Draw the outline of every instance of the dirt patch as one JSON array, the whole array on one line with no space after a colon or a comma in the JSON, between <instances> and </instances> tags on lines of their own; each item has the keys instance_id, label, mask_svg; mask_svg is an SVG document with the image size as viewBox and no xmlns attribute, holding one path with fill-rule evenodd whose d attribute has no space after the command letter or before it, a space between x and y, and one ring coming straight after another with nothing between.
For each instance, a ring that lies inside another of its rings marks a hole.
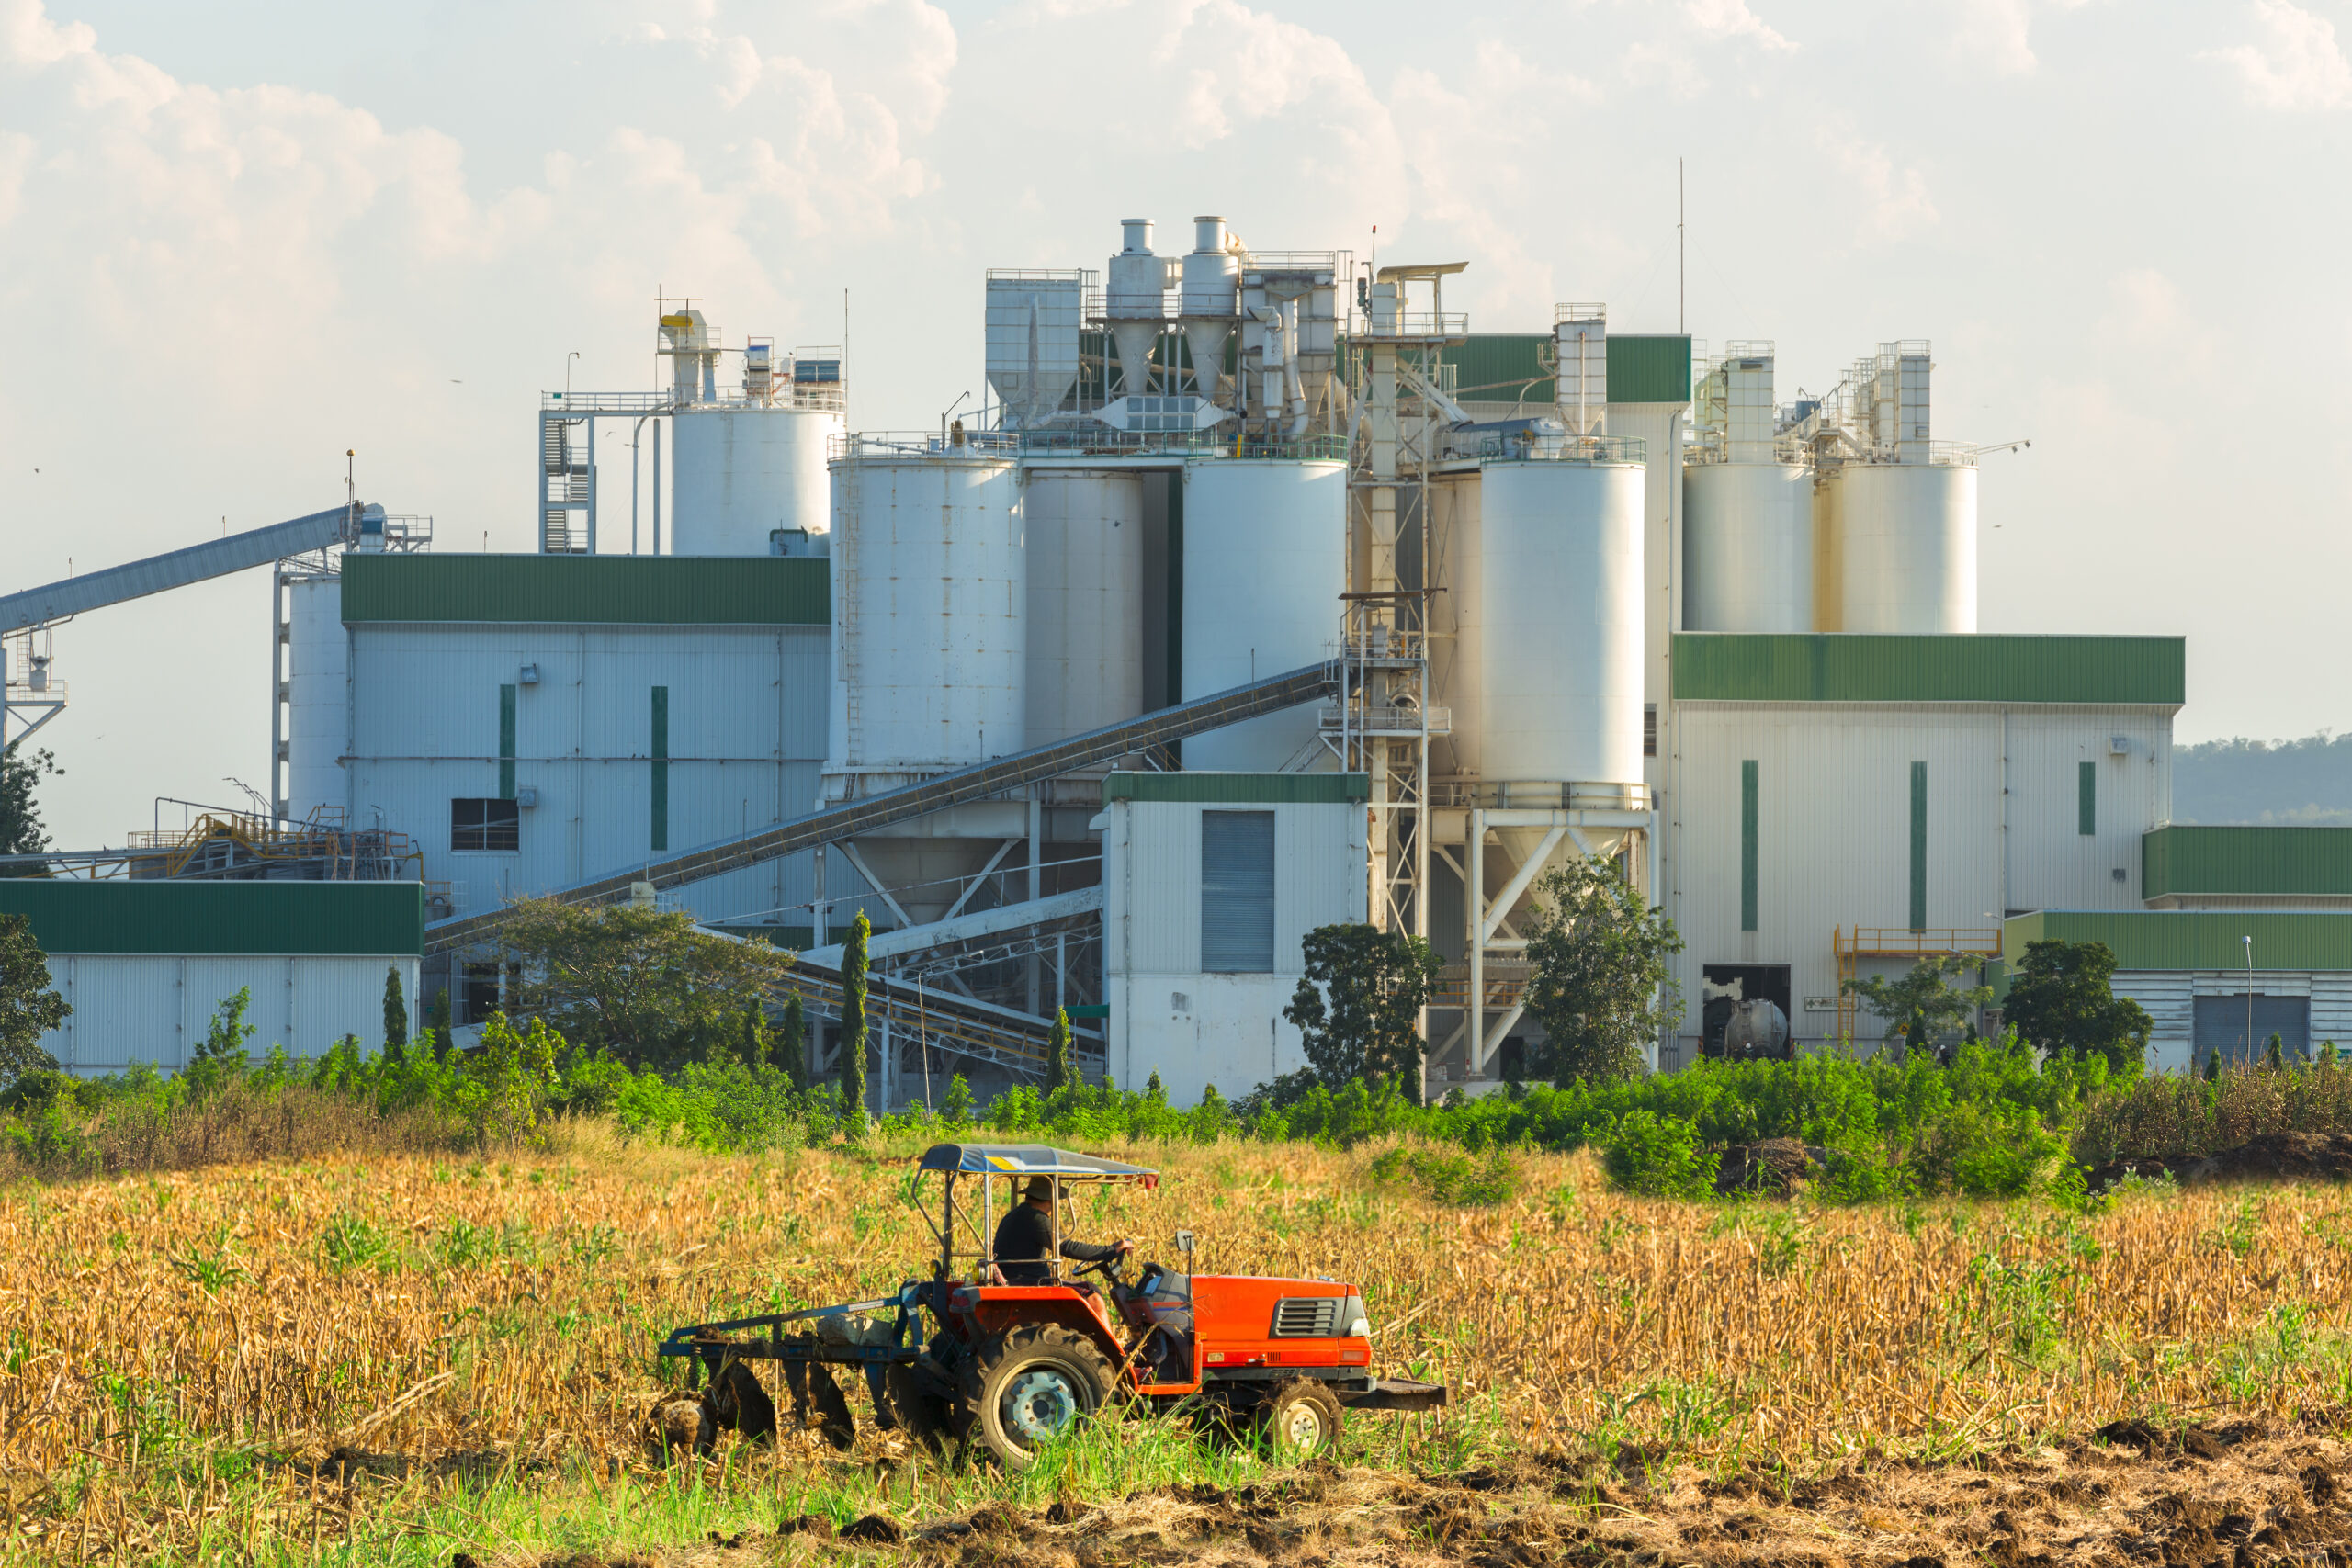
<instances>
[{"instance_id":1,"label":"dirt patch","mask_svg":"<svg viewBox=\"0 0 2352 1568\"><path fill-rule=\"evenodd\" d=\"M2352 1134L2281 1133L2264 1134L2231 1149L2211 1154L2139 1157L2113 1162L2091 1169L2088 1179L2094 1190L2112 1186L2129 1175L2153 1179L2168 1177L2183 1186L2226 1180L2329 1179L2352 1181Z\"/></svg>"},{"instance_id":2,"label":"dirt patch","mask_svg":"<svg viewBox=\"0 0 2352 1568\"><path fill-rule=\"evenodd\" d=\"M2190 1568L2280 1562L2305 1568L2352 1568L2352 1451L2332 1427L2165 1427L2122 1421L2061 1448L1936 1465L1900 1461L1860 1462L1808 1477L1655 1463L1628 1472L1601 1454L1546 1454L1462 1472L1413 1473L1324 1468L1230 1491L1203 1483L1030 1511L996 1504L968 1517L916 1525L872 1517L843 1531L835 1557L989 1568L1022 1562L1115 1568L1198 1563L1207 1568L1408 1568L1695 1563L1722 1568L1770 1563L1802 1568Z\"/></svg>"}]
</instances>

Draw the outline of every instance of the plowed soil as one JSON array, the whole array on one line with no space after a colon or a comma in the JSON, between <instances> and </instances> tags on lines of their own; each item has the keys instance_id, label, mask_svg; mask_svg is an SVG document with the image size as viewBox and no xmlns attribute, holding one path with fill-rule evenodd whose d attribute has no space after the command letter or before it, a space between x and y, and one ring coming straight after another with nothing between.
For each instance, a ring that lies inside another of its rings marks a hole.
<instances>
[{"instance_id":1,"label":"plowed soil","mask_svg":"<svg viewBox=\"0 0 2352 1568\"><path fill-rule=\"evenodd\" d=\"M611 1568L817 1561L895 1561L973 1568L1150 1568L1182 1563L1405 1568L1457 1562L1485 1568L1533 1568L1536 1564L1770 1565L1780 1568L1952 1568L1978 1562L2007 1568L2241 1568L2274 1562L2342 1568L2352 1563L2352 1447L2335 1435L2352 1416L2304 1426L2193 1427L2171 1432L2125 1422L2063 1448L1945 1464L1862 1460L1821 1476L1793 1479L1750 1470L1724 1474L1677 1465L1652 1467L1642 1454L1550 1456L1457 1473L1403 1476L1375 1470L1317 1468L1230 1491L1197 1486L1026 1512L1001 1505L943 1521L862 1518L840 1531L820 1517L780 1519L778 1530L611 1560ZM599 1568L599 1558L540 1558L536 1568Z\"/></svg>"}]
</instances>

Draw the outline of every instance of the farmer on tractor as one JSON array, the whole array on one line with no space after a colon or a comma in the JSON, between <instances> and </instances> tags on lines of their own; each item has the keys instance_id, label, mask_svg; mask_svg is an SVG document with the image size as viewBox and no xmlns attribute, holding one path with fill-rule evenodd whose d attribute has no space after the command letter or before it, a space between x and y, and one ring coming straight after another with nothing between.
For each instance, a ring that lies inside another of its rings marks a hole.
<instances>
[{"instance_id":1,"label":"farmer on tractor","mask_svg":"<svg viewBox=\"0 0 2352 1568\"><path fill-rule=\"evenodd\" d=\"M1029 1179L1024 1190L1024 1201L1010 1210L994 1232L992 1256L1007 1284L1027 1286L1046 1285L1053 1282L1055 1183L1048 1177L1039 1176ZM1134 1238L1124 1238L1114 1244L1095 1244L1063 1239L1058 1246L1059 1256L1078 1262L1093 1263L1123 1258L1136 1247Z\"/></svg>"},{"instance_id":2,"label":"farmer on tractor","mask_svg":"<svg viewBox=\"0 0 2352 1568\"><path fill-rule=\"evenodd\" d=\"M675 1442L707 1451L721 1427L765 1438L779 1427L774 1402L752 1367L767 1362L784 1376L796 1426L812 1417L836 1446L849 1448L855 1427L832 1370L862 1373L879 1425L933 1444L963 1443L1018 1471L1080 1422L1149 1412L1211 1412L1293 1455L1321 1454L1339 1441L1344 1411L1440 1411L1447 1400L1443 1386L1377 1373L1370 1316L1359 1288L1337 1279L1195 1273L1193 1233L1174 1233L1179 1268L1147 1262L1133 1281L1125 1273L1135 1243L1085 1244L1060 1240L1057 1200L1078 1185L1097 1192L1157 1187L1156 1171L1045 1145L937 1144L919 1156L908 1193L939 1246L925 1272L876 1299L675 1328L659 1354L687 1359L693 1383L709 1378L699 1402L665 1407L683 1416ZM1069 1280L1057 1278L1057 1257L1079 1260Z\"/></svg>"}]
</instances>

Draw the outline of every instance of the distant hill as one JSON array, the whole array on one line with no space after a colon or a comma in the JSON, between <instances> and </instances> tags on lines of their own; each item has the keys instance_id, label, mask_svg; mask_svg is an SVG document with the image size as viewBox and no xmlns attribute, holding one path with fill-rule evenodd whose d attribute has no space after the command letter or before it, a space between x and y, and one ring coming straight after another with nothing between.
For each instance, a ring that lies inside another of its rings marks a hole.
<instances>
[{"instance_id":1,"label":"distant hill","mask_svg":"<svg viewBox=\"0 0 2352 1568\"><path fill-rule=\"evenodd\" d=\"M2352 826L2352 735L2339 737L2324 732L2297 739L2267 742L2239 738L2174 748L2173 820L2206 824Z\"/></svg>"}]
</instances>

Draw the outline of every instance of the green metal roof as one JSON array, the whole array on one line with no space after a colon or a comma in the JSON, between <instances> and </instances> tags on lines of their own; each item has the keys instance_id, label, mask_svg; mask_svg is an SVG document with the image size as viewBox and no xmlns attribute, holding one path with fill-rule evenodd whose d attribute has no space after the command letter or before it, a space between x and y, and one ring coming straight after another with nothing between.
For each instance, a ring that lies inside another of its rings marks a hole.
<instances>
[{"instance_id":1,"label":"green metal roof","mask_svg":"<svg viewBox=\"0 0 2352 1568\"><path fill-rule=\"evenodd\" d=\"M1679 701L2039 704L2178 705L2185 701L2185 637L1961 635L1736 634L1684 633L1672 637L1672 695Z\"/></svg>"},{"instance_id":2,"label":"green metal roof","mask_svg":"<svg viewBox=\"0 0 2352 1568\"><path fill-rule=\"evenodd\" d=\"M2312 896L2352 895L2352 827L2173 826L2150 830L2143 835L2143 891L2145 897L2187 894Z\"/></svg>"},{"instance_id":3,"label":"green metal roof","mask_svg":"<svg viewBox=\"0 0 2352 1568\"><path fill-rule=\"evenodd\" d=\"M1528 401L1549 404L1553 400L1555 373L1544 366L1555 338L1551 333L1472 333L1465 344L1446 352L1446 361L1456 367L1456 396L1472 402ZM1612 403L1688 403L1690 397L1690 338L1678 335L1613 335L1606 338L1607 400Z\"/></svg>"},{"instance_id":4,"label":"green metal roof","mask_svg":"<svg viewBox=\"0 0 2352 1568\"><path fill-rule=\"evenodd\" d=\"M1193 772L1168 773L1114 772L1104 776L1102 799L1204 804L1340 804L1369 800L1369 777L1363 773L1280 773Z\"/></svg>"},{"instance_id":5,"label":"green metal roof","mask_svg":"<svg viewBox=\"0 0 2352 1568\"><path fill-rule=\"evenodd\" d=\"M2103 942L2115 954L2119 970L2244 970L2248 963L2245 937L2252 935L2253 967L2257 971L2352 970L2352 912L2313 911L2041 911L2004 921L2005 968L2013 973L2030 941Z\"/></svg>"},{"instance_id":6,"label":"green metal roof","mask_svg":"<svg viewBox=\"0 0 2352 1568\"><path fill-rule=\"evenodd\" d=\"M44 953L96 954L422 955L424 942L424 889L420 883L135 880L85 881L0 878L0 915L26 914Z\"/></svg>"},{"instance_id":7,"label":"green metal roof","mask_svg":"<svg viewBox=\"0 0 2352 1568\"><path fill-rule=\"evenodd\" d=\"M1608 400L1612 403L1689 403L1691 393L1691 339L1682 335L1611 335L1606 338Z\"/></svg>"},{"instance_id":8,"label":"green metal roof","mask_svg":"<svg viewBox=\"0 0 2352 1568\"><path fill-rule=\"evenodd\" d=\"M345 622L448 622L685 625L826 625L829 618L828 563L823 558L772 556L734 558L451 554L345 555L342 572L342 612Z\"/></svg>"},{"instance_id":9,"label":"green metal roof","mask_svg":"<svg viewBox=\"0 0 2352 1568\"><path fill-rule=\"evenodd\" d=\"M1456 396L1471 402L1526 401L1549 407L1555 400L1555 374L1544 365L1547 346L1555 340L1547 333L1473 333L1465 344L1446 351L1445 360L1456 368Z\"/></svg>"}]
</instances>

